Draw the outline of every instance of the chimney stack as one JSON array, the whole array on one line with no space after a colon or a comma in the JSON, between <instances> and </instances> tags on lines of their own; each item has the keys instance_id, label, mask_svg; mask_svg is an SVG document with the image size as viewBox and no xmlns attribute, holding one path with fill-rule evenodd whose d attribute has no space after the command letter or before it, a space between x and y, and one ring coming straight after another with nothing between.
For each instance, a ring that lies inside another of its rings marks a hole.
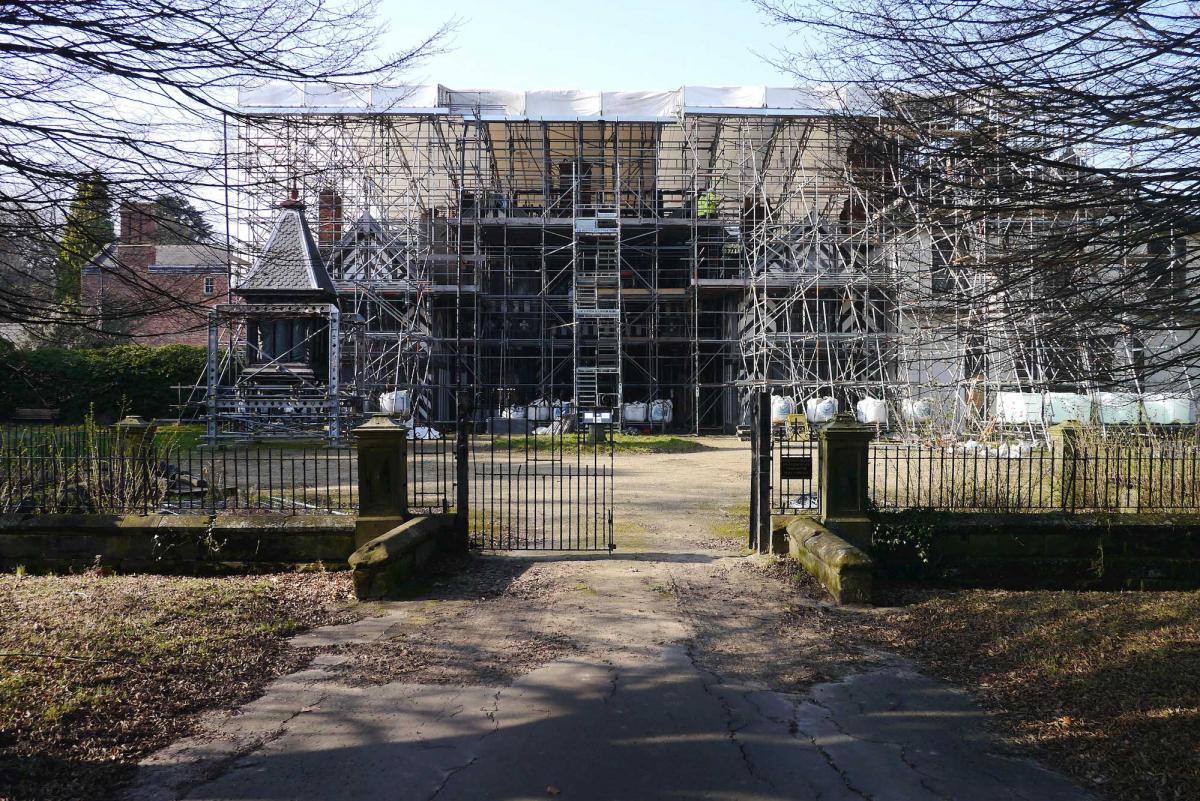
<instances>
[{"instance_id":1,"label":"chimney stack","mask_svg":"<svg viewBox=\"0 0 1200 801\"><path fill-rule=\"evenodd\" d=\"M138 270L145 269L156 262L156 248L154 242L156 227L154 203L143 201L122 203L120 210L120 234L118 242L117 255L118 260L125 268Z\"/></svg>"},{"instance_id":2,"label":"chimney stack","mask_svg":"<svg viewBox=\"0 0 1200 801\"><path fill-rule=\"evenodd\" d=\"M156 223L154 215L154 203L142 201L125 203L121 207L120 232L120 242L124 245L146 245L153 244L156 230Z\"/></svg>"},{"instance_id":3,"label":"chimney stack","mask_svg":"<svg viewBox=\"0 0 1200 801\"><path fill-rule=\"evenodd\" d=\"M318 245L322 248L329 247L341 239L343 221L342 198L334 189L327 187L320 190L318 197Z\"/></svg>"}]
</instances>

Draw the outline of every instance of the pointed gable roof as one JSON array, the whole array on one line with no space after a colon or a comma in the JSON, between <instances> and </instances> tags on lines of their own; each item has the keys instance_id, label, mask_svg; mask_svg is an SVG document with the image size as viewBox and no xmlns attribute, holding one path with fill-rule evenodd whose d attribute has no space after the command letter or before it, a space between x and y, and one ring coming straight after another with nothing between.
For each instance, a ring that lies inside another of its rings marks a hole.
<instances>
[{"instance_id":1,"label":"pointed gable roof","mask_svg":"<svg viewBox=\"0 0 1200 801\"><path fill-rule=\"evenodd\" d=\"M271 296L273 300L289 296L310 299L336 299L336 292L304 215L305 204L294 197L279 205L279 211L266 244L245 278L234 290L245 298Z\"/></svg>"},{"instance_id":2,"label":"pointed gable roof","mask_svg":"<svg viewBox=\"0 0 1200 801\"><path fill-rule=\"evenodd\" d=\"M380 222L376 220L369 210L364 210L360 216L345 232L335 247L353 247L358 239L365 237L385 238L388 232Z\"/></svg>"}]
</instances>

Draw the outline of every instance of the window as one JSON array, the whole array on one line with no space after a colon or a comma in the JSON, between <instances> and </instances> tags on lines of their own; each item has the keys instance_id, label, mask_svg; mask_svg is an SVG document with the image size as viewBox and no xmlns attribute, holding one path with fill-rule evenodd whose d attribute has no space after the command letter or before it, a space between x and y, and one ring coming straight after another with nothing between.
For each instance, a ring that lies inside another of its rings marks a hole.
<instances>
[{"instance_id":1,"label":"window","mask_svg":"<svg viewBox=\"0 0 1200 801\"><path fill-rule=\"evenodd\" d=\"M203 289L204 295L209 296L213 295L215 291L215 278L211 276L205 276L203 283Z\"/></svg>"},{"instance_id":2,"label":"window","mask_svg":"<svg viewBox=\"0 0 1200 801\"><path fill-rule=\"evenodd\" d=\"M971 334L966 337L966 345L963 357L963 378L984 380L987 374L987 363L986 340L982 335Z\"/></svg>"},{"instance_id":3,"label":"window","mask_svg":"<svg viewBox=\"0 0 1200 801\"><path fill-rule=\"evenodd\" d=\"M1146 347L1144 341L1138 337L1132 336L1127 339L1128 357L1133 377L1139 387L1144 386L1147 377L1146 364Z\"/></svg>"},{"instance_id":4,"label":"window","mask_svg":"<svg viewBox=\"0 0 1200 801\"><path fill-rule=\"evenodd\" d=\"M958 287L961 268L957 263L957 248L955 240L952 234L939 228L935 230L931 243L931 257L932 291L939 294L951 292Z\"/></svg>"},{"instance_id":5,"label":"window","mask_svg":"<svg viewBox=\"0 0 1200 801\"><path fill-rule=\"evenodd\" d=\"M1117 347L1117 339L1115 335L1092 336L1088 341L1087 355L1089 364L1084 366L1089 369L1093 381L1099 386L1112 386L1114 381Z\"/></svg>"},{"instance_id":6,"label":"window","mask_svg":"<svg viewBox=\"0 0 1200 801\"><path fill-rule=\"evenodd\" d=\"M1148 262L1147 273L1150 286L1157 289L1179 289L1185 285L1187 259L1186 240L1182 237L1162 237L1150 241L1147 245Z\"/></svg>"},{"instance_id":7,"label":"window","mask_svg":"<svg viewBox=\"0 0 1200 801\"><path fill-rule=\"evenodd\" d=\"M316 356L320 355L314 347L314 330L309 320L299 319L279 319L260 321L254 324L250 333L251 341L258 354L258 361L265 362L275 361L284 362L309 362Z\"/></svg>"}]
</instances>

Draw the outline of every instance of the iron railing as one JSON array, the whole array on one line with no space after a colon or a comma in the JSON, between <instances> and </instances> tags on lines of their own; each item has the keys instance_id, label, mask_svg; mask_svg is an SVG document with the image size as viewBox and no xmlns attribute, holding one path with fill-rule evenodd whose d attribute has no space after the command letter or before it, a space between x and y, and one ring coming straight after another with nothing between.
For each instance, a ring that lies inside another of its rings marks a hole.
<instances>
[{"instance_id":1,"label":"iron railing","mask_svg":"<svg viewBox=\"0 0 1200 801\"><path fill-rule=\"evenodd\" d=\"M125 431L93 427L11 427L0 428L0 513L33 514L87 512L117 514L186 513L212 514L219 513L354 514L358 504L357 454L352 444L280 444L208 447L165 434L143 444ZM412 513L449 512L455 504L454 436L450 425L433 425L420 433L433 439L413 438L408 441L408 501Z\"/></svg>"},{"instance_id":2,"label":"iron railing","mask_svg":"<svg viewBox=\"0 0 1200 801\"><path fill-rule=\"evenodd\" d=\"M1165 513L1200 512L1200 446L1193 442L1151 441L1124 443L1094 441L1065 448L1043 443L934 445L876 441L869 447L868 494L875 507L884 511L917 508L980 513L1035 513L1056 512ZM820 515L820 447L815 436L800 438L786 435L778 426L772 433L770 513Z\"/></svg>"},{"instance_id":3,"label":"iron railing","mask_svg":"<svg viewBox=\"0 0 1200 801\"><path fill-rule=\"evenodd\" d=\"M455 429L454 423L444 422L418 425L410 433L408 447L408 510L413 514L447 513L456 508Z\"/></svg>"},{"instance_id":4,"label":"iron railing","mask_svg":"<svg viewBox=\"0 0 1200 801\"><path fill-rule=\"evenodd\" d=\"M874 504L883 511L918 507L964 512L1111 512L1115 513L1200 512L1200 449L1193 443L1161 443L1151 442L1130 444L1096 442L1064 448L1047 445L985 445L934 447L913 444L875 443L870 447L869 494Z\"/></svg>"}]
</instances>

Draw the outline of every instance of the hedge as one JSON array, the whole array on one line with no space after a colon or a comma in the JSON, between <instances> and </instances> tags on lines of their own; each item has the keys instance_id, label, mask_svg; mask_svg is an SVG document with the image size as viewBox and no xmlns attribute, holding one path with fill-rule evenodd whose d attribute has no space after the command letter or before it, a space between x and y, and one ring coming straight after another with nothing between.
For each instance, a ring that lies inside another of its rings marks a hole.
<instances>
[{"instance_id":1,"label":"hedge","mask_svg":"<svg viewBox=\"0 0 1200 801\"><path fill-rule=\"evenodd\" d=\"M126 414L134 414L149 418L176 418L179 414L177 385L192 386L205 374L206 352L203 347L184 345L149 346L141 345L122 345L93 349L44 348L29 350L8 350L0 354L0 418L9 419L17 408L60 408L60 422L80 422L91 408L99 421L108 422Z\"/></svg>"}]
</instances>

